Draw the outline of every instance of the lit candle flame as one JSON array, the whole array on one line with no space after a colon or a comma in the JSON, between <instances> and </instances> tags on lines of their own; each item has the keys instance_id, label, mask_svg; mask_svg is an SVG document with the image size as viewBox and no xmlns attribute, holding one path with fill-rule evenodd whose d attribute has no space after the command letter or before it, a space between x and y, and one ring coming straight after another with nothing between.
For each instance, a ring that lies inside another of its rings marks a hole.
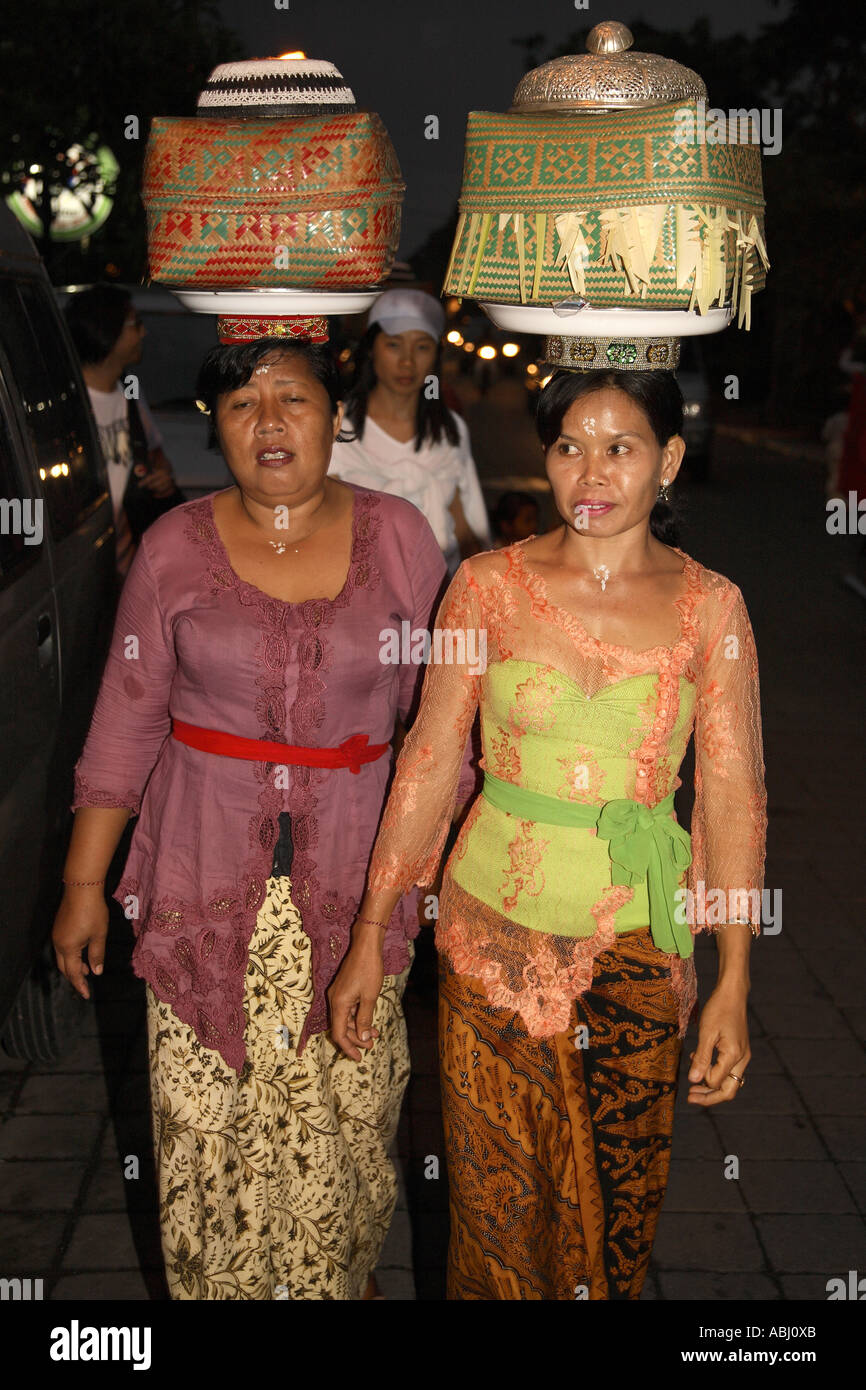
<instances>
[{"instance_id":1,"label":"lit candle flame","mask_svg":"<svg viewBox=\"0 0 866 1390\"><path fill-rule=\"evenodd\" d=\"M278 60L299 59L304 59L307 55L302 51L293 51L278 55Z\"/></svg>"}]
</instances>

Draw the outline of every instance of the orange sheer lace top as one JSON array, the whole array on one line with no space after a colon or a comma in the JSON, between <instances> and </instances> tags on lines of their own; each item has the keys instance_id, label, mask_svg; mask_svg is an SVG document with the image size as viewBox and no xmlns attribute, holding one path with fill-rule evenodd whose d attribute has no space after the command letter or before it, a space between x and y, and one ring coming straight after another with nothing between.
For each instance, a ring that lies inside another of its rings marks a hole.
<instances>
[{"instance_id":1,"label":"orange sheer lace top","mask_svg":"<svg viewBox=\"0 0 866 1390\"><path fill-rule=\"evenodd\" d=\"M676 601L679 635L674 644L639 651L602 642L588 633L576 616L549 601L544 580L527 565L524 542L462 563L440 607L418 716L403 746L371 862L369 882L373 891L429 884L436 876L451 817L466 741L477 709L481 713L483 769L500 779L565 799L599 805L613 795L654 806L682 784L677 775L692 733L695 741L695 799L691 825L692 863L686 877L692 904L709 901L712 890L722 890L724 905L736 903L759 925L765 851L766 809L757 659L752 628L739 587L683 553L683 592ZM504 816L478 795L443 873L435 940L457 970L482 980L490 1003L518 1011L532 1036L548 1036L567 1027L572 1000L590 986L594 959L620 932L647 925L645 890L611 885L607 856L591 830L561 830ZM683 1032L695 1002L694 960L661 954L679 1002L680 1027ZM564 853L551 837L571 835ZM572 874L560 871L571 855Z\"/></svg>"}]
</instances>

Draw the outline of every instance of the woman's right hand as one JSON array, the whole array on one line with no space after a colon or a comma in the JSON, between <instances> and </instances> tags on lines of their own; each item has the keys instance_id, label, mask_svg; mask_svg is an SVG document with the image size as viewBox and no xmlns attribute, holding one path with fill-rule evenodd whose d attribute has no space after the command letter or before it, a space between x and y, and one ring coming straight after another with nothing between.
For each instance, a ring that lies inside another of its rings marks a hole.
<instances>
[{"instance_id":1,"label":"woman's right hand","mask_svg":"<svg viewBox=\"0 0 866 1390\"><path fill-rule=\"evenodd\" d=\"M56 917L52 933L52 940L59 970L85 1000L90 998L90 992L85 978L91 971L96 975L102 974L109 918L109 910L102 886L67 886ZM87 960L82 959L82 951L86 952Z\"/></svg>"},{"instance_id":2,"label":"woman's right hand","mask_svg":"<svg viewBox=\"0 0 866 1390\"><path fill-rule=\"evenodd\" d=\"M361 1061L362 1052L372 1048L379 1033L372 1023L377 1000L382 988L384 977L382 942L383 934L378 927L358 929L357 922L351 945L327 993L331 1018L331 1038L335 1045L347 1056L356 1061Z\"/></svg>"}]
</instances>

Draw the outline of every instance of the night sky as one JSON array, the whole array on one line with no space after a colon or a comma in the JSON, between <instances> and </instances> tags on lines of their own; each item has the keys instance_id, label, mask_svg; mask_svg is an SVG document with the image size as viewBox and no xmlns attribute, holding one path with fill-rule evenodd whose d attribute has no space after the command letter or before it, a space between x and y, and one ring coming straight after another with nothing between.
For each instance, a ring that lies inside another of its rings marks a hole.
<instances>
[{"instance_id":1,"label":"night sky","mask_svg":"<svg viewBox=\"0 0 866 1390\"><path fill-rule=\"evenodd\" d=\"M246 43L248 56L264 57L298 49L313 57L336 63L362 107L380 113L396 148L406 184L400 257L411 253L450 214L460 191L466 113L471 109L506 110L515 84L526 69L523 52L509 40L543 32L542 56L574 32L584 32L605 18L628 22L639 17L659 27L688 27L700 16L708 17L714 34L757 33L763 24L779 21L788 12L785 0L776 7L767 0L732 0L713 5L686 0L646 0L642 5L590 0L590 10L577 10L571 0L429 0L289 0L289 9L276 10L271 0L222 0L221 12ZM439 141L424 139L424 122L429 113L439 117Z\"/></svg>"}]
</instances>

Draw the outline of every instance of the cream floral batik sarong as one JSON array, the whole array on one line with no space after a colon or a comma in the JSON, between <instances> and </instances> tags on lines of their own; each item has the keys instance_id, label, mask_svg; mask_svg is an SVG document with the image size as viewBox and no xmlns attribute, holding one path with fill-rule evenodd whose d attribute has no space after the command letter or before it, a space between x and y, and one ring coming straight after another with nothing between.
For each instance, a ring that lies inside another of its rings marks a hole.
<instances>
[{"instance_id":1,"label":"cream floral batik sarong","mask_svg":"<svg viewBox=\"0 0 866 1390\"><path fill-rule=\"evenodd\" d=\"M358 1063L339 1053L325 1033L311 1037L300 1057L294 1046L311 1003L310 946L291 896L288 876L271 878L251 942L245 989L247 1061L238 1075L148 990L148 1028L154 1137L159 1183L162 1246L170 1292L173 1299L348 1300L360 1298L378 1260L396 1201L396 1173L388 1155L409 1073L409 1056L401 1001L407 973L386 977L373 1019L380 1038Z\"/></svg>"}]
</instances>

